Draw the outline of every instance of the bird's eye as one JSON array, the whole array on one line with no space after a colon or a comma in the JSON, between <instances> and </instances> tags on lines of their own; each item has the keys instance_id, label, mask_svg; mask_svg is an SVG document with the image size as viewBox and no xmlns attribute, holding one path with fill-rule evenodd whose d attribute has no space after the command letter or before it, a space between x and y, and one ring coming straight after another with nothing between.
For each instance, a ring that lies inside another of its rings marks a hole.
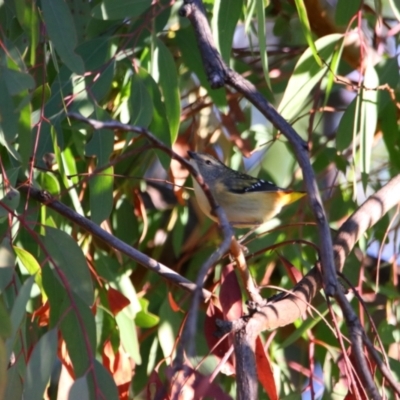
<instances>
[{"instance_id":1,"label":"bird's eye","mask_svg":"<svg viewBox=\"0 0 400 400\"><path fill-rule=\"evenodd\" d=\"M205 162L207 165L211 165L212 164L210 160L206 160Z\"/></svg>"}]
</instances>

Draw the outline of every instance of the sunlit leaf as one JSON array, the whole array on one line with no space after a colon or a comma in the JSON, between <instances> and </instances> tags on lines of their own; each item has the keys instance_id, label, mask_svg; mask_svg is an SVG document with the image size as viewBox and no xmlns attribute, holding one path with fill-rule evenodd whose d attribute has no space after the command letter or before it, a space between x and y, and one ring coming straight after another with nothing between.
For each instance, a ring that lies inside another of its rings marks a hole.
<instances>
[{"instance_id":1,"label":"sunlit leaf","mask_svg":"<svg viewBox=\"0 0 400 400\"><path fill-rule=\"evenodd\" d=\"M40 266L36 259L27 251L25 249L14 246L14 250L19 260L22 264L32 276L34 276L36 284L38 285L42 293L43 297L43 301L46 301L47 297L44 291L42 283L41 270Z\"/></svg>"},{"instance_id":2,"label":"sunlit leaf","mask_svg":"<svg viewBox=\"0 0 400 400\"><path fill-rule=\"evenodd\" d=\"M400 0L388 0L391 8L394 14L398 21L400 21Z\"/></svg>"},{"instance_id":3,"label":"sunlit leaf","mask_svg":"<svg viewBox=\"0 0 400 400\"><path fill-rule=\"evenodd\" d=\"M370 171L373 140L377 124L378 110L377 100L378 96L377 86L379 85L379 79L374 68L370 65L368 65L365 72L364 81L360 95L361 97L360 137L360 167L363 179L364 188L366 187L367 177Z\"/></svg>"},{"instance_id":4,"label":"sunlit leaf","mask_svg":"<svg viewBox=\"0 0 400 400\"><path fill-rule=\"evenodd\" d=\"M128 312L127 313L125 309L117 314L116 319L120 333L121 342L125 350L132 358L137 364L141 364L142 361L139 349L139 345L136 330L135 324Z\"/></svg>"},{"instance_id":5,"label":"sunlit leaf","mask_svg":"<svg viewBox=\"0 0 400 400\"><path fill-rule=\"evenodd\" d=\"M289 121L296 117L300 111L304 110L304 104L309 97L311 92L314 87L327 72L331 58L337 47L341 45L341 39L344 37L340 34L332 34L317 40L315 43L319 56L324 60L324 65L320 67L313 56L312 51L308 48L303 54L298 61L286 88L284 95L280 103L278 110L285 119Z\"/></svg>"},{"instance_id":6,"label":"sunlit leaf","mask_svg":"<svg viewBox=\"0 0 400 400\"><path fill-rule=\"evenodd\" d=\"M318 51L313 39L310 24L308 18L307 11L304 0L295 0L295 2L299 17L302 28L307 42L315 60L318 65L322 68L322 63L318 53Z\"/></svg>"}]
</instances>

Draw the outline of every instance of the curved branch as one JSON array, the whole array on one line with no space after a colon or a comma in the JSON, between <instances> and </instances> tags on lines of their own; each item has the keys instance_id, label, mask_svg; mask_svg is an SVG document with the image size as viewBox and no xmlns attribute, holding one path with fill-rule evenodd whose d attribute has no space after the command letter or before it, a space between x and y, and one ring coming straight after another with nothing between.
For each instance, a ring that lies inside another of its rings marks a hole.
<instances>
[{"instance_id":1,"label":"curved branch","mask_svg":"<svg viewBox=\"0 0 400 400\"><path fill-rule=\"evenodd\" d=\"M224 332L231 331L237 331L235 338L236 344L244 351L251 352L254 347L253 338L265 330L272 330L292 323L306 312L309 304L322 286L318 268L314 267L292 290L289 295L284 296L256 310L252 315L236 321L225 321L221 324L221 328ZM346 258L350 253L361 236L393 207L400 203L400 174L391 180L362 204L357 211L353 213L341 227L334 241L335 260L337 269L342 268ZM380 398L365 362L365 358L360 342L364 342L379 368L394 390L400 394L400 386L393 377L388 369L382 362L377 352L364 331L357 316L342 292L338 292L336 299L342 308L350 333L359 372L371 398L376 400ZM246 359L251 357L251 353L240 356ZM360 337L360 331L364 332ZM243 374L248 372L244 369Z\"/></svg>"},{"instance_id":2,"label":"curved branch","mask_svg":"<svg viewBox=\"0 0 400 400\"><path fill-rule=\"evenodd\" d=\"M27 194L33 199L52 209L72 222L81 227L87 232L108 244L111 248L115 249L126 255L148 269L158 274L168 281L177 285L186 291L193 293L196 289L196 285L173 270L162 264L156 260L142 253L109 233L87 218L79 214L56 199L47 192L40 190L29 185L24 184L17 189ZM203 299L208 300L212 295L212 293L204 289L201 294Z\"/></svg>"},{"instance_id":3,"label":"curved branch","mask_svg":"<svg viewBox=\"0 0 400 400\"><path fill-rule=\"evenodd\" d=\"M341 227L334 241L334 250L336 267L339 271L343 268L346 258L352 250L354 246L363 234L372 226L376 223L392 208L400 202L400 174L392 179L376 193L368 198L346 221Z\"/></svg>"},{"instance_id":4,"label":"curved branch","mask_svg":"<svg viewBox=\"0 0 400 400\"><path fill-rule=\"evenodd\" d=\"M239 92L255 106L288 140L292 146L298 162L301 167L310 205L317 222L320 239L320 252L321 262L324 279L324 288L328 296L333 296L336 292L338 285L335 270L332 243L329 227L316 182L314 172L311 166L307 144L297 133L293 128L257 90L254 85L237 73L227 67L215 47L212 35L201 0L185 0L180 14L187 17L191 22L195 32L198 45L210 85L214 88L220 87L226 84L232 87Z\"/></svg>"}]
</instances>

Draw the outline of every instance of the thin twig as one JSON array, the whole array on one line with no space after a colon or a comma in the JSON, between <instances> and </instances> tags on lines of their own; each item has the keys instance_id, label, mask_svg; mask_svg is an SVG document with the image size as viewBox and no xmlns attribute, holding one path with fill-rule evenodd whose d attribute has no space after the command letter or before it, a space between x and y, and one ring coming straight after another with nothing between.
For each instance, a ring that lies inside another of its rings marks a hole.
<instances>
[{"instance_id":1,"label":"thin twig","mask_svg":"<svg viewBox=\"0 0 400 400\"><path fill-rule=\"evenodd\" d=\"M112 248L117 250L126 255L148 269L158 274L169 282L177 285L186 291L194 293L196 289L196 285L189 280L183 277L173 270L162 264L156 260L142 253L104 230L95 223L73 210L59 201L49 193L38 189L32 186L24 184L17 188L22 192L29 193L30 197L35 200L52 209L72 222L81 227L87 232L103 241ZM203 300L211 299L212 293L204 289L200 295Z\"/></svg>"},{"instance_id":2,"label":"thin twig","mask_svg":"<svg viewBox=\"0 0 400 400\"><path fill-rule=\"evenodd\" d=\"M217 203L208 187L190 162L180 156L156 137L148 130L144 128L121 123L117 121L101 121L84 117L80 114L76 113L68 113L69 117L83 122L91 126L95 129L104 129L119 130L138 133L149 140L153 145L163 151L186 167L202 188L210 204L212 211L218 218L223 239L221 244L201 267L196 280L196 286L193 292L193 296L186 323L182 334L182 338L178 347L174 363L176 371L182 369L184 359L183 355L185 350L189 357L195 355L195 337L197 330L197 314L200 301L203 297L202 293L204 280L209 270L229 249L233 233L232 229L224 211ZM178 387L177 395L181 392Z\"/></svg>"},{"instance_id":3,"label":"thin twig","mask_svg":"<svg viewBox=\"0 0 400 400\"><path fill-rule=\"evenodd\" d=\"M179 14L188 18L193 26L206 73L211 87L216 88L229 85L241 93L286 137L293 147L296 157L302 170L309 201L319 228L321 261L324 279L324 288L328 296L333 296L337 289L337 279L335 271L331 236L329 227L322 204L309 156L307 144L292 127L267 101L254 85L239 74L227 67L216 49L210 27L206 17L203 5L200 0L185 0Z\"/></svg>"}]
</instances>

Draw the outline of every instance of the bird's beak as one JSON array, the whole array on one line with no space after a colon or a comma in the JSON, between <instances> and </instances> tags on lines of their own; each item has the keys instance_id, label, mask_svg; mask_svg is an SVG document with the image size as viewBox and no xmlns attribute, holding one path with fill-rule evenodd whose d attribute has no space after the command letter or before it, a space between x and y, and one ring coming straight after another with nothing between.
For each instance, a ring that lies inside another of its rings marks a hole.
<instances>
[{"instance_id":1,"label":"bird's beak","mask_svg":"<svg viewBox=\"0 0 400 400\"><path fill-rule=\"evenodd\" d=\"M197 153L191 151L187 151L188 154L191 159L194 159L195 158L195 154Z\"/></svg>"}]
</instances>

